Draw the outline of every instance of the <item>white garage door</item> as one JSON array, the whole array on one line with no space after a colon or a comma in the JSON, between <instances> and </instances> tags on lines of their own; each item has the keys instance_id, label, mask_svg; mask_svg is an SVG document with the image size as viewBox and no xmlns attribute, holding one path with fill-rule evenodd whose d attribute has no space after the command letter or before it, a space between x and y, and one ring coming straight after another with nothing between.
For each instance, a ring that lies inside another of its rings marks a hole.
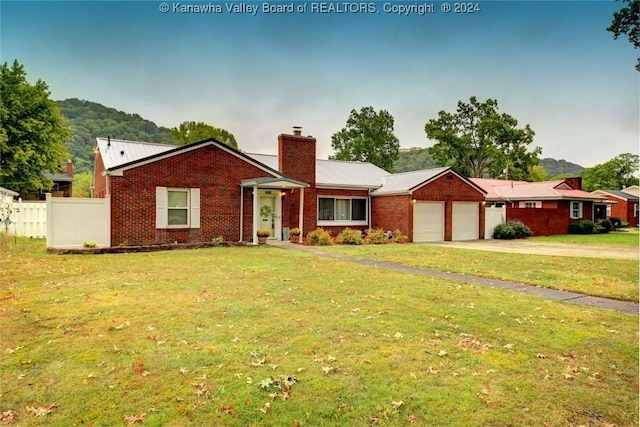
<instances>
[{"instance_id":1,"label":"white garage door","mask_svg":"<svg viewBox=\"0 0 640 427\"><path fill-rule=\"evenodd\" d=\"M476 202L453 202L452 207L452 240L474 240L479 238L479 204Z\"/></svg>"},{"instance_id":2,"label":"white garage door","mask_svg":"<svg viewBox=\"0 0 640 427\"><path fill-rule=\"evenodd\" d=\"M444 202L425 202L417 201L414 205L413 238L413 242L432 242L444 240Z\"/></svg>"}]
</instances>

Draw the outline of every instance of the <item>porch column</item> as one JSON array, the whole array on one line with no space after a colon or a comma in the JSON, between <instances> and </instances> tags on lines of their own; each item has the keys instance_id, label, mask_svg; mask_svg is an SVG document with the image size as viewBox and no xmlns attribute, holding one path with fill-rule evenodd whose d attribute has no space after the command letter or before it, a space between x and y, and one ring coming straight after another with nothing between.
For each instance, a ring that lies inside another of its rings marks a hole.
<instances>
[{"instance_id":1,"label":"porch column","mask_svg":"<svg viewBox=\"0 0 640 427\"><path fill-rule=\"evenodd\" d=\"M300 236L299 243L302 242L302 241L304 234L303 226L304 222L304 188L300 188L300 192L299 213L299 222Z\"/></svg>"},{"instance_id":2,"label":"porch column","mask_svg":"<svg viewBox=\"0 0 640 427\"><path fill-rule=\"evenodd\" d=\"M253 216L252 220L253 226L252 237L252 241L254 244L258 244L257 237L257 230L259 226L258 217L259 219L259 204L258 187L253 185Z\"/></svg>"}]
</instances>

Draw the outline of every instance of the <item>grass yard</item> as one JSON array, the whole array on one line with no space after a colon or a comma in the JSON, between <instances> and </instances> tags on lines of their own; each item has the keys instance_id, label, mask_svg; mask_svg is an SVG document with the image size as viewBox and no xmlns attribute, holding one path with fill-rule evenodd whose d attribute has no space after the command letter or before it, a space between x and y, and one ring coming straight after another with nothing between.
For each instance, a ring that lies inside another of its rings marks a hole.
<instances>
[{"instance_id":1,"label":"grass yard","mask_svg":"<svg viewBox=\"0 0 640 427\"><path fill-rule=\"evenodd\" d=\"M332 246L322 250L339 252L347 255L370 259L394 262L399 264L465 274L576 292L590 295L637 302L639 298L639 260L601 259L491 252L452 248L423 244L415 245L394 245Z\"/></svg>"},{"instance_id":2,"label":"grass yard","mask_svg":"<svg viewBox=\"0 0 640 427\"><path fill-rule=\"evenodd\" d=\"M638 426L638 316L553 302L506 291L376 269L271 247L219 248L132 254L67 256L45 255L43 241L24 241L0 254L0 320L2 327L0 355L0 410L4 424L24 426L110 426L131 424L161 426L397 426L408 425L477 426L543 425Z\"/></svg>"},{"instance_id":3,"label":"grass yard","mask_svg":"<svg viewBox=\"0 0 640 427\"><path fill-rule=\"evenodd\" d=\"M630 228L623 231L618 231L602 234L595 234L583 235L571 234L533 237L529 240L536 242L559 243L581 244L594 245L600 245L625 246L632 247L638 250L640 243L640 235L637 228Z\"/></svg>"}]
</instances>

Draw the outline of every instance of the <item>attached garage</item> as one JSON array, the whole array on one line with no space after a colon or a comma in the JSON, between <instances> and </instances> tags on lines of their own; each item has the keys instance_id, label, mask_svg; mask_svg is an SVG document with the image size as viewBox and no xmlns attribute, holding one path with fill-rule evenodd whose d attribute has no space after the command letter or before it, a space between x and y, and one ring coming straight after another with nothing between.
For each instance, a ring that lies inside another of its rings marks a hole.
<instances>
[{"instance_id":1,"label":"attached garage","mask_svg":"<svg viewBox=\"0 0 640 427\"><path fill-rule=\"evenodd\" d=\"M413 242L432 242L443 241L445 233L444 226L445 221L444 202L434 202L416 201L414 205L413 232Z\"/></svg>"},{"instance_id":2,"label":"attached garage","mask_svg":"<svg viewBox=\"0 0 640 427\"><path fill-rule=\"evenodd\" d=\"M453 202L452 207L452 241L469 240L475 240L479 238L479 225L480 221L479 216L479 203L475 202Z\"/></svg>"},{"instance_id":3,"label":"attached garage","mask_svg":"<svg viewBox=\"0 0 640 427\"><path fill-rule=\"evenodd\" d=\"M445 167L426 170L401 173L386 176L380 188L372 192L372 227L387 230L408 230L409 240L415 242L433 242L457 240L472 240L484 238L484 210L479 209L486 194L481 188L449 168Z\"/></svg>"}]
</instances>

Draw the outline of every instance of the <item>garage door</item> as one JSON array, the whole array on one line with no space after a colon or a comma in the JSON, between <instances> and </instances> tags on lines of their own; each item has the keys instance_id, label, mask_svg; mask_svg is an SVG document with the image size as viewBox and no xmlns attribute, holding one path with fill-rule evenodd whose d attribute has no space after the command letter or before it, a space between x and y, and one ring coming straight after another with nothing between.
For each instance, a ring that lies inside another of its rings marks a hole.
<instances>
[{"instance_id":1,"label":"garage door","mask_svg":"<svg viewBox=\"0 0 640 427\"><path fill-rule=\"evenodd\" d=\"M413 242L432 242L444 240L444 202L423 202L417 201L414 205L413 238Z\"/></svg>"},{"instance_id":2,"label":"garage door","mask_svg":"<svg viewBox=\"0 0 640 427\"><path fill-rule=\"evenodd\" d=\"M479 238L479 204L476 202L453 202L452 207L452 240L475 240Z\"/></svg>"}]
</instances>

